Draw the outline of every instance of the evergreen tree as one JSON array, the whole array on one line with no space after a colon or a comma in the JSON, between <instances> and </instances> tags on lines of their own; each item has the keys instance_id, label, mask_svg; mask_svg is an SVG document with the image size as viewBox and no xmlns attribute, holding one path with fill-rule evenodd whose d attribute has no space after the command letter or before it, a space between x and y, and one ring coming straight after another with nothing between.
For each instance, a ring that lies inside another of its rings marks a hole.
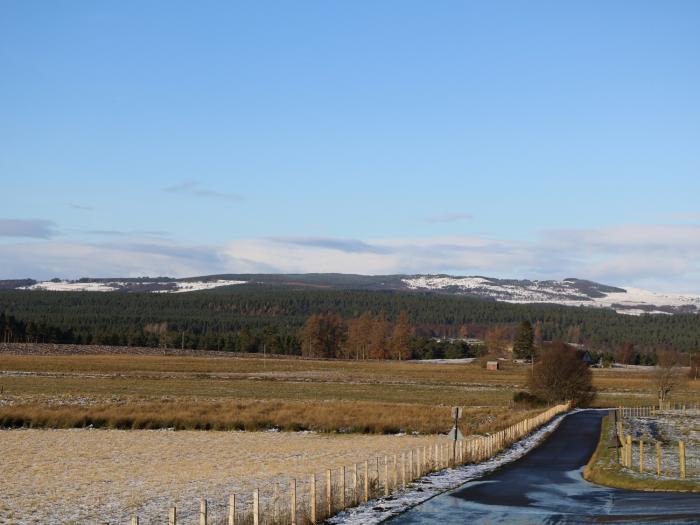
<instances>
[{"instance_id":1,"label":"evergreen tree","mask_svg":"<svg viewBox=\"0 0 700 525\"><path fill-rule=\"evenodd\" d=\"M533 328L530 322L525 320L520 323L516 337L514 342L513 351L515 357L520 359L531 358L534 352L534 335Z\"/></svg>"}]
</instances>

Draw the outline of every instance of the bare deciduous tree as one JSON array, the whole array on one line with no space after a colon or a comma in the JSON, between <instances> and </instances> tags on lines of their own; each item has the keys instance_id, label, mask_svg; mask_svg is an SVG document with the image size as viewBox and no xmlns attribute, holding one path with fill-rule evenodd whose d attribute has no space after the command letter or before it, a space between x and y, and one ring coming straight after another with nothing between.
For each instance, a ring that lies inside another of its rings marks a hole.
<instances>
[{"instance_id":1,"label":"bare deciduous tree","mask_svg":"<svg viewBox=\"0 0 700 525\"><path fill-rule=\"evenodd\" d=\"M484 336L486 346L489 353L490 354L496 357L505 357L507 354L510 340L508 330L506 327L500 326L496 326L489 329Z\"/></svg>"},{"instance_id":2,"label":"bare deciduous tree","mask_svg":"<svg viewBox=\"0 0 700 525\"><path fill-rule=\"evenodd\" d=\"M411 325L406 311L401 311L394 326L390 345L390 349L392 358L400 360L409 359L411 356L410 341L413 333L413 329Z\"/></svg>"},{"instance_id":3,"label":"bare deciduous tree","mask_svg":"<svg viewBox=\"0 0 700 525\"><path fill-rule=\"evenodd\" d=\"M678 387L682 379L680 367L680 355L675 351L666 349L657 352L657 365L654 371L654 384L660 401L664 401L668 399L669 394Z\"/></svg>"}]
</instances>

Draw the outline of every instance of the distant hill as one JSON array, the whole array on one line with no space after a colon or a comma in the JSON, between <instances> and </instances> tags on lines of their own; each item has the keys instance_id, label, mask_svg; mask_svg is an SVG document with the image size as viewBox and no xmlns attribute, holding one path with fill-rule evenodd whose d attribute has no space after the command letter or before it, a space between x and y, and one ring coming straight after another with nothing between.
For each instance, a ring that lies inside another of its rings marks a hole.
<instances>
[{"instance_id":1,"label":"distant hill","mask_svg":"<svg viewBox=\"0 0 700 525\"><path fill-rule=\"evenodd\" d=\"M41 282L30 279L0 281L0 290L37 290L63 292L69 291L139 293L183 293L235 287L241 284L275 286L290 288L379 291L407 291L466 296L488 300L525 304L543 303L570 306L609 308L621 313L637 315L644 313L670 314L677 313L695 313L700 311L700 296L693 295L664 294L636 288L622 288L575 278L542 281L501 279L478 276L422 275L388 275L372 276L352 274L312 273L308 274L224 274L183 278L155 277L127 278L84 278L73 281L55 279Z\"/></svg>"}]
</instances>

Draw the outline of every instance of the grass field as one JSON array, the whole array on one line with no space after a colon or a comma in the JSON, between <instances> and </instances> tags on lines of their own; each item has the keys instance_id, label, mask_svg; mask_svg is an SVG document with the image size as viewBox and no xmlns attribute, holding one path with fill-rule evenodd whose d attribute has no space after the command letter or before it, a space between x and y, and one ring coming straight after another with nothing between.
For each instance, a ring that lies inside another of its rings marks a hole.
<instances>
[{"instance_id":1,"label":"grass field","mask_svg":"<svg viewBox=\"0 0 700 525\"><path fill-rule=\"evenodd\" d=\"M324 469L365 461L368 457L436 443L436 436L386 436L264 432L194 432L92 430L2 430L0 436L3 450L2 473L0 479L0 523L43 524L128 523L132 514L139 514L143 523L165 523L169 506L177 505L183 518L190 513L194 519L185 523L194 523L199 498L206 496L210 501L213 513L224 506L230 493L247 496L255 488L268 489L272 480L283 485L294 477L305 483L311 473L318 472L321 480Z\"/></svg>"},{"instance_id":2,"label":"grass field","mask_svg":"<svg viewBox=\"0 0 700 525\"><path fill-rule=\"evenodd\" d=\"M222 511L228 492L249 491L257 484L265 484L269 496L271 480L283 481L294 476L302 478L319 469L364 460L371 455L434 441L451 427L450 407L457 405L467 407L460 425L464 435L491 433L533 415L533 410L512 407L512 395L525 387L527 366L508 363L500 371L487 371L478 364L444 364L413 362L368 362L305 360L231 356L115 355L0 355L0 426L17 430L0 430L0 442L3 448L3 474L0 484L0 523L78 523L107 521L126 522L130 511L162 520L164 510L173 503L196 514L197 499L205 495ZM650 405L654 396L649 372L637 370L594 370L594 380L600 394L596 402L599 406ZM688 382L676 395L677 400L698 400L700 385ZM271 429L291 432L220 432L216 430L265 430Z\"/></svg>"},{"instance_id":3,"label":"grass field","mask_svg":"<svg viewBox=\"0 0 700 525\"><path fill-rule=\"evenodd\" d=\"M326 431L394 433L400 431L432 433L449 429L449 407L457 405L472 407L472 423L465 431L487 431L496 429L510 411L513 392L525 388L527 366L507 363L502 371L487 371L478 364L443 364L412 362L364 362L235 357L134 355L0 355L0 424L7 426L34 426L67 427L94 425L115 428L179 428L250 429L279 428L287 430L309 429ZM594 382L599 391L596 406L650 405L654 398L652 378L648 371L632 369L594 370ZM697 400L700 396L700 382L687 382L675 395L678 400Z\"/></svg>"}]
</instances>

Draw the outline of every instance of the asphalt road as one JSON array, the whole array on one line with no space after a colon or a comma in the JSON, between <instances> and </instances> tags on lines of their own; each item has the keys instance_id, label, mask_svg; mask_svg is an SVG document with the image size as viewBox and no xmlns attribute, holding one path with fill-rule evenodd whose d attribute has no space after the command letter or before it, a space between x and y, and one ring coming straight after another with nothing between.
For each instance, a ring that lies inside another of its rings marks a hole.
<instances>
[{"instance_id":1,"label":"asphalt road","mask_svg":"<svg viewBox=\"0 0 700 525\"><path fill-rule=\"evenodd\" d=\"M391 520L392 525L424 524L435 523L442 525L463 524L562 524L585 523L626 523L700 524L700 494L652 493L606 488L586 482L581 475L583 468L595 449L599 435L601 420L605 413L598 411L586 411L573 414L565 418L555 432L540 446L522 458L478 480L470 482L450 492L441 495Z\"/></svg>"}]
</instances>

